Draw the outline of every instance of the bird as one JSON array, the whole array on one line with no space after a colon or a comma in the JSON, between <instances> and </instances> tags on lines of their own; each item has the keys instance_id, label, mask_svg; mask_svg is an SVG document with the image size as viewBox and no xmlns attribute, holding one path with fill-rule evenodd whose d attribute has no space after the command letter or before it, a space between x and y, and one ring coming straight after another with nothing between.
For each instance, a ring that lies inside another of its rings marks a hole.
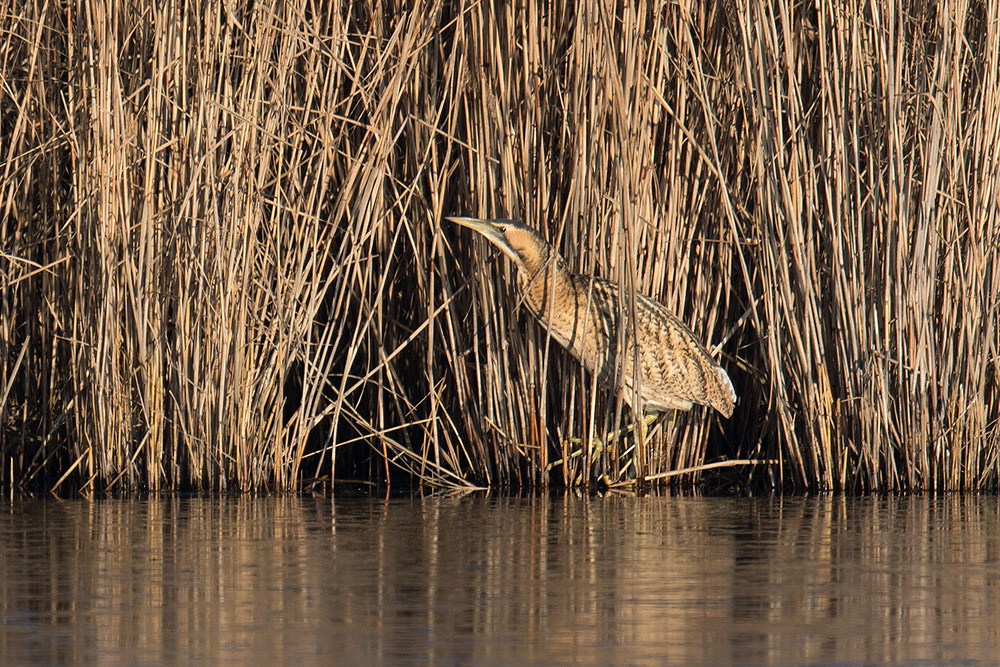
<instances>
[{"instance_id":1,"label":"bird","mask_svg":"<svg viewBox=\"0 0 1000 667\"><path fill-rule=\"evenodd\" d=\"M622 397L637 418L644 419L643 432L662 413L672 410L688 411L696 404L710 406L727 418L731 416L737 397L728 374L712 357L693 332L662 304L641 294L636 294L634 332L630 321L626 323L624 355L618 364L618 332L623 323L619 315L630 311L620 306L621 290L617 283L571 272L564 258L535 231L523 223L511 220L451 216L445 219L479 233L511 260L516 267L520 298L549 334L604 385L613 389L619 376L624 387ZM633 406L635 392L635 352L638 356L640 403Z\"/></svg>"}]
</instances>

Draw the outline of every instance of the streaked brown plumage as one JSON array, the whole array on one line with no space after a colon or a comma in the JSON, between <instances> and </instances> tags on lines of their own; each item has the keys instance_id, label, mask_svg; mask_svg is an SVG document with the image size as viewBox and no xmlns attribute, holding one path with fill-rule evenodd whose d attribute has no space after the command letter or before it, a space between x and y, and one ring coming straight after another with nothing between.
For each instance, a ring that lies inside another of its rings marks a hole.
<instances>
[{"instance_id":1,"label":"streaked brown plumage","mask_svg":"<svg viewBox=\"0 0 1000 667\"><path fill-rule=\"evenodd\" d=\"M577 358L608 387L615 378L620 289L616 283L571 273L562 257L532 229L515 221L451 217L449 220L478 232L504 252L517 265L519 289L530 310L556 340ZM620 371L624 386L623 398L635 412L658 413L668 410L689 410L695 403L711 406L727 417L731 416L736 397L730 379L689 329L660 303L641 295L636 295L635 337L627 330L625 337L625 354L621 362ZM632 405L634 394L634 341L639 340L642 407Z\"/></svg>"}]
</instances>

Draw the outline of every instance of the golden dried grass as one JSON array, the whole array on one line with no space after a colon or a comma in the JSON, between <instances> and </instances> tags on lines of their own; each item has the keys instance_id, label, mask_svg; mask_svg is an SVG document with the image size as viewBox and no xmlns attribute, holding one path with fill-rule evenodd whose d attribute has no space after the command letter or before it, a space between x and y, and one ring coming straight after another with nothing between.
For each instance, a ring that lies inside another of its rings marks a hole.
<instances>
[{"instance_id":1,"label":"golden dried grass","mask_svg":"<svg viewBox=\"0 0 1000 667\"><path fill-rule=\"evenodd\" d=\"M135 2L125 6L93 0L61 6L0 0L0 481L11 488L95 491L139 488L296 489L344 476L384 481L397 475L445 486L581 484L665 475L719 456L778 458L781 466L750 471L749 483L844 489L996 488L1000 463L998 208L1000 17L994 3L797 5L785 0L621 6L596 3L236 3ZM623 438L602 449L580 446L627 423L617 397L601 388L517 306L506 262L442 221L448 213L520 218L539 228L577 271L606 277L661 300L721 351L740 398L733 420L722 422L702 409L667 420L639 453Z\"/></svg>"}]
</instances>

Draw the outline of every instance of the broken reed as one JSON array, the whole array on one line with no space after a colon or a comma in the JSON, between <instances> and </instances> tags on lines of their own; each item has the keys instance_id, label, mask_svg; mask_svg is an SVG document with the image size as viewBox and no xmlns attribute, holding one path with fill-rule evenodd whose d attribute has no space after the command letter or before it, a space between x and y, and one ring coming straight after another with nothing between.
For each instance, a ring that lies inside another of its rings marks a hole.
<instances>
[{"instance_id":1,"label":"broken reed","mask_svg":"<svg viewBox=\"0 0 1000 667\"><path fill-rule=\"evenodd\" d=\"M0 1L0 440L2 485L24 489L294 489L342 478L419 480L445 486L582 484L664 473L724 457L780 458L780 466L750 470L750 482L844 489L997 488L998 442L998 172L1000 121L1000 16L995 2L812 5L787 0L630 6L567 2L512 4L419 2L406 9L359 3L133 3L127 7L86 0L59 6ZM727 422L700 409L668 419L637 456L627 438L594 445L630 418L517 304L511 269L501 257L441 220L453 213L524 218L557 246L575 270L608 278L663 301L709 343L718 343L740 400Z\"/></svg>"}]
</instances>

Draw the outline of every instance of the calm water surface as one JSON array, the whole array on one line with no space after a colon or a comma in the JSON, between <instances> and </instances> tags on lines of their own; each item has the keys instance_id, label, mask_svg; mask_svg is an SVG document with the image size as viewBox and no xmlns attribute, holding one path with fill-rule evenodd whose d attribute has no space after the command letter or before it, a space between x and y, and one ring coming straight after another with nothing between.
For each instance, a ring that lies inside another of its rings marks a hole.
<instances>
[{"instance_id":1,"label":"calm water surface","mask_svg":"<svg viewBox=\"0 0 1000 667\"><path fill-rule=\"evenodd\" d=\"M520 499L481 497L404 499L180 499L80 501L34 500L0 504L0 664L114 664L509 663L659 664L726 663L996 663L1000 658L1000 513L996 497L723 499L714 498L544 497Z\"/></svg>"}]
</instances>

